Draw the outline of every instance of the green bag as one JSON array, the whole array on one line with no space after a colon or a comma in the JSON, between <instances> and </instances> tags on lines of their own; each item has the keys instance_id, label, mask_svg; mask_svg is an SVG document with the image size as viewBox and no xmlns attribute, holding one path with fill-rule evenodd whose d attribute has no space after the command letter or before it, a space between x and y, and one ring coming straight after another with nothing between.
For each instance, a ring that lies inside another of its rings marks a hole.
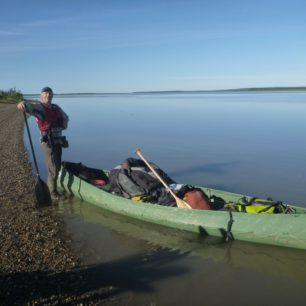
<instances>
[{"instance_id":1,"label":"green bag","mask_svg":"<svg viewBox=\"0 0 306 306\"><path fill-rule=\"evenodd\" d=\"M245 197L244 197L240 199L238 203L230 203L226 205L226 207L235 211L240 212L257 214L258 213L272 214L277 213L288 213L287 208L282 202L278 201L276 202L269 198L267 199L262 199L255 197L254 197L249 200Z\"/></svg>"}]
</instances>

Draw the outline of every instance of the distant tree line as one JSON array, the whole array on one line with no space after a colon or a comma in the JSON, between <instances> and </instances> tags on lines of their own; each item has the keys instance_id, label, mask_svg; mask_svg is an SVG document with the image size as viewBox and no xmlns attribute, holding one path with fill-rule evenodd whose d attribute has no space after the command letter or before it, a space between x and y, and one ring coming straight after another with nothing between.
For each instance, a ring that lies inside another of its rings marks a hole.
<instances>
[{"instance_id":1,"label":"distant tree line","mask_svg":"<svg viewBox=\"0 0 306 306\"><path fill-rule=\"evenodd\" d=\"M17 88L12 88L6 91L2 90L0 90L0 102L16 102L22 100L23 100L23 94L18 90L15 89Z\"/></svg>"}]
</instances>

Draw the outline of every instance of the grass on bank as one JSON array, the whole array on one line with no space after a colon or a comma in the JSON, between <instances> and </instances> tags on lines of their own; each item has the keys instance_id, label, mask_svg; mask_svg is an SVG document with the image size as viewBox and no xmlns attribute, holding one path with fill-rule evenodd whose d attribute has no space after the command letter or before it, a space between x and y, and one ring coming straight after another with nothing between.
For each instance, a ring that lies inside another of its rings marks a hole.
<instances>
[{"instance_id":1,"label":"grass on bank","mask_svg":"<svg viewBox=\"0 0 306 306\"><path fill-rule=\"evenodd\" d=\"M12 88L6 91L0 90L0 103L15 103L20 101L24 99L23 94L18 90L15 89L17 88Z\"/></svg>"}]
</instances>

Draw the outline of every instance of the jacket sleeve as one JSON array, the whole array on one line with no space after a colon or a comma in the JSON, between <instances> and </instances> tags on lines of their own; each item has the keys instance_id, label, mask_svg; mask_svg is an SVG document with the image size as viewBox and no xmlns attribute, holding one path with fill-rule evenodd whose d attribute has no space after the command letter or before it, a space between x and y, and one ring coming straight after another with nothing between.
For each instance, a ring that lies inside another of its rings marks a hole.
<instances>
[{"instance_id":1,"label":"jacket sleeve","mask_svg":"<svg viewBox=\"0 0 306 306\"><path fill-rule=\"evenodd\" d=\"M45 116L45 111L41 103L37 102L29 102L25 103L25 109L28 114L32 115L38 119L42 121L44 120Z\"/></svg>"}]
</instances>

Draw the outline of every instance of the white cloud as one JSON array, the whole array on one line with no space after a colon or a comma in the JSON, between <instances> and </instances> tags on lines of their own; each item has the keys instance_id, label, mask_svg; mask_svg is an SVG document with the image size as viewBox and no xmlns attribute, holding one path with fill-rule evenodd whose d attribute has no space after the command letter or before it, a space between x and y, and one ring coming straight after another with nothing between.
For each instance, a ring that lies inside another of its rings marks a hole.
<instances>
[{"instance_id":1,"label":"white cloud","mask_svg":"<svg viewBox=\"0 0 306 306\"><path fill-rule=\"evenodd\" d=\"M14 31L10 30L0 30L0 36L8 36L19 35L22 33Z\"/></svg>"}]
</instances>

